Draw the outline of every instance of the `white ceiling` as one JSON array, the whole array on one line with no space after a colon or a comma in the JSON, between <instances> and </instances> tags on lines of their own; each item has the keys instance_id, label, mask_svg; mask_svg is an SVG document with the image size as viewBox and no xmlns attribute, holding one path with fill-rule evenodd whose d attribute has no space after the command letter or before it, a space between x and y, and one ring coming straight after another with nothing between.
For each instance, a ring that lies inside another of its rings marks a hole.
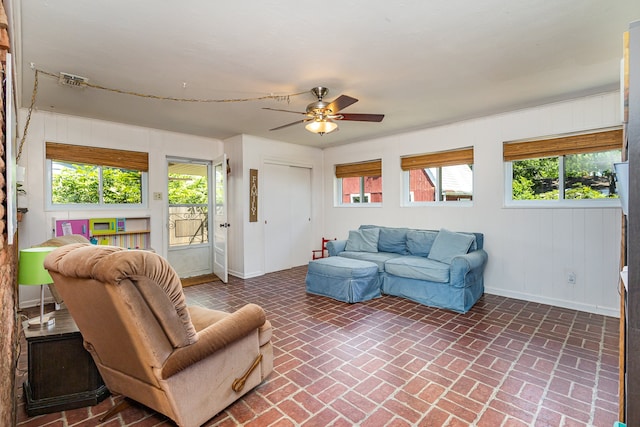
<instances>
[{"instance_id":1,"label":"white ceiling","mask_svg":"<svg viewBox=\"0 0 640 427\"><path fill-rule=\"evenodd\" d=\"M17 71L19 106L30 106L36 69L56 74L62 72L88 77L89 83L112 89L164 97L223 100L303 93L284 101L272 99L244 102L182 102L147 98L88 87L81 89L58 85L57 79L39 73L36 109L223 139L238 134L249 134L294 143L317 146L331 146L619 88L622 35L632 21L640 19L640 0L366 0L309 2L294 0L213 1L209 0L162 1L156 0L12 0L6 5L13 24L12 40ZM303 118L295 114L262 110L266 107L301 111L315 98L307 91L318 84L330 88L329 101L344 93L361 100L343 111L347 113L385 113L382 123L339 122L339 131L322 136L309 133L302 124L275 131L268 130Z\"/></svg>"}]
</instances>

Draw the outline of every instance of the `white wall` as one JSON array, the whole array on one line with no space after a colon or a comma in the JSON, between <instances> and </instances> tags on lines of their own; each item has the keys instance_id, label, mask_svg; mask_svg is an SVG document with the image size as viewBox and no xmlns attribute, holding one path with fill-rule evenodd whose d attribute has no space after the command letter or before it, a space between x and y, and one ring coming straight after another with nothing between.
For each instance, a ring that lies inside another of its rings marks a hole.
<instances>
[{"instance_id":1,"label":"white wall","mask_svg":"<svg viewBox=\"0 0 640 427\"><path fill-rule=\"evenodd\" d=\"M51 238L52 218L82 218L96 214L84 211L44 212L44 142L48 141L146 151L150 152L149 193L161 192L166 200L166 156L173 156L212 160L225 151L230 157L229 198L230 216L229 273L244 279L264 274L264 219L258 210L258 222L249 223L249 169L263 170L264 163L274 162L312 168L312 224L314 240L319 244L321 236L346 238L348 231L363 223L436 229L441 228L484 232L489 261L485 275L486 292L609 315L619 315L617 291L621 219L619 208L529 209L504 208L503 203L504 180L503 175L502 142L620 125L620 104L618 92L564 102L321 150L243 134L223 141L120 124L34 111L20 164L27 167L26 189L29 194L29 210L19 228L19 247L25 248ZM399 156L469 146L475 147L474 182L474 201L472 207L440 206L415 208L400 207L401 181ZM333 164L382 158L384 203L380 208L334 207ZM129 212L130 216L147 215L152 218L151 247L166 256L166 201L150 201L148 208ZM20 287L20 306L34 305L39 298L37 288ZM577 285L566 285L566 270L576 271ZM19 124L23 126L26 112L21 109ZM101 216L116 216L115 212L101 211Z\"/></svg>"},{"instance_id":2,"label":"white wall","mask_svg":"<svg viewBox=\"0 0 640 427\"><path fill-rule=\"evenodd\" d=\"M473 231L485 233L485 248L489 255L485 278L485 292L614 316L619 315L618 283L621 230L621 208L519 209L504 207L504 169L502 157L502 142L621 125L619 93L608 93L600 95L422 130L324 150L324 234L329 237L346 238L349 231L364 223L392 226ZM402 182L399 157L405 155L433 152L474 145L474 199L472 207L443 206L421 207L400 207ZM383 207L334 207L334 164L373 159L382 158L383 178ZM568 270L576 272L577 283L571 286L565 282Z\"/></svg>"},{"instance_id":3,"label":"white wall","mask_svg":"<svg viewBox=\"0 0 640 427\"><path fill-rule=\"evenodd\" d=\"M52 237L52 225L54 219L69 219L102 216L110 217L121 216L151 216L151 248L166 257L168 241L166 192L167 188L167 156L212 160L222 154L223 145L221 140L193 136L121 124L58 114L33 111L26 141L19 164L26 167L26 181L25 188L28 194L28 212L19 226L19 249L38 244ZM149 197L148 207L144 209L122 210L78 211L45 211L44 193L45 173L45 141L139 151L149 152L149 195L160 191L163 195L163 200L156 201ZM39 288L21 286L19 292L20 307L31 306L39 302ZM19 126L24 126L27 110L20 110ZM18 135L23 135L23 128L18 128Z\"/></svg>"},{"instance_id":4,"label":"white wall","mask_svg":"<svg viewBox=\"0 0 640 427\"><path fill-rule=\"evenodd\" d=\"M312 204L312 234L319 247L322 234L323 195L322 186L323 155L321 149L247 135L243 135L225 140L225 152L241 154L242 163L238 165L237 155L231 165L232 171L229 183L231 221L230 244L236 247L230 248L229 273L237 277L246 278L259 276L265 273L265 248L264 233L263 198L264 192L259 191L263 186L265 162L307 167L311 168ZM249 222L249 169L258 169L258 185L259 201L257 222Z\"/></svg>"}]
</instances>

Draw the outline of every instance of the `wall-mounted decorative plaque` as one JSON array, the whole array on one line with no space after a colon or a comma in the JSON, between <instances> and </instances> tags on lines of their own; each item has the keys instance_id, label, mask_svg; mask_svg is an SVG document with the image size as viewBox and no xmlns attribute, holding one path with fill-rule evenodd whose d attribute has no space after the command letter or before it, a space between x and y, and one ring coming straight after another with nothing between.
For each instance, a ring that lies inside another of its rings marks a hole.
<instances>
[{"instance_id":1,"label":"wall-mounted decorative plaque","mask_svg":"<svg viewBox=\"0 0 640 427\"><path fill-rule=\"evenodd\" d=\"M250 205L249 218L249 222L258 222L258 169L250 169L249 185L249 189L250 199L249 201Z\"/></svg>"}]
</instances>

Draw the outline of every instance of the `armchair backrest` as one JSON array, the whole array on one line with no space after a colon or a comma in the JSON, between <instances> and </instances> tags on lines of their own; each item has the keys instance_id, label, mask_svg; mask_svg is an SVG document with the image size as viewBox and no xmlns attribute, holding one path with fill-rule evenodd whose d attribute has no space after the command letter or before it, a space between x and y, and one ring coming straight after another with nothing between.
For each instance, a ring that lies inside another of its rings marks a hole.
<instances>
[{"instance_id":1,"label":"armchair backrest","mask_svg":"<svg viewBox=\"0 0 640 427\"><path fill-rule=\"evenodd\" d=\"M60 247L47 256L45 264L80 330L87 348L97 360L97 364L107 385L122 376L129 376L149 384L157 385L157 377L153 371L162 367L166 359L175 348L187 346L197 341L197 335L190 318L180 280L175 272L165 259L152 252L79 243Z\"/></svg>"}]
</instances>

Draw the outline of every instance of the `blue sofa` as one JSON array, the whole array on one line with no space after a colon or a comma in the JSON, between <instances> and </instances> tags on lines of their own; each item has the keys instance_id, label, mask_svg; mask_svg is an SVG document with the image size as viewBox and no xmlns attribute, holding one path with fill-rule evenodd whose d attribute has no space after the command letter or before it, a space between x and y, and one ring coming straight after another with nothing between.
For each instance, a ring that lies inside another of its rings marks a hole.
<instances>
[{"instance_id":1,"label":"blue sofa","mask_svg":"<svg viewBox=\"0 0 640 427\"><path fill-rule=\"evenodd\" d=\"M328 256L337 256L373 262L377 265L382 287L382 293L406 298L425 305L443 308L462 313L467 312L484 293L483 273L489 256L483 248L483 233L453 232L445 229L437 230L427 230L367 225L362 225L359 229L350 231L348 240L335 240L327 243Z\"/></svg>"}]
</instances>

